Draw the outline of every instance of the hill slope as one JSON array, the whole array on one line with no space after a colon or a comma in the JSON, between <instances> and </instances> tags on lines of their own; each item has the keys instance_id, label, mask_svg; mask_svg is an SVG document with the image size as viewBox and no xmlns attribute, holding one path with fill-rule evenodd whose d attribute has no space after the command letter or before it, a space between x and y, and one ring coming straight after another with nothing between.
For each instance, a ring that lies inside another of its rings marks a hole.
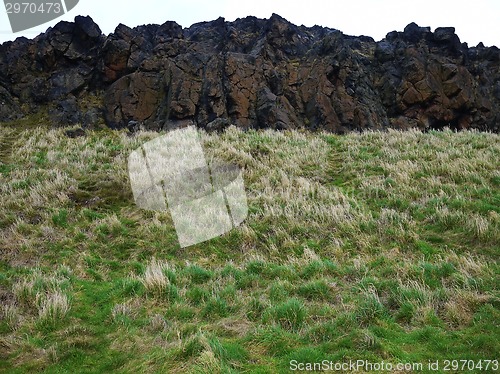
<instances>
[{"instance_id":1,"label":"hill slope","mask_svg":"<svg viewBox=\"0 0 500 374\"><path fill-rule=\"evenodd\" d=\"M498 259L500 238L499 168L500 136L476 132L369 132L344 136L266 130L243 132L231 126L225 133L201 135L207 154L237 163L243 169L250 210L249 217L240 227L219 238L184 249L179 248L170 214L143 211L134 205L127 176L127 156L135 148L160 134L152 132L89 132L84 137L68 138L63 129L4 127L0 128L0 139L8 139L0 157L0 296L2 307L0 326L0 369L9 372L153 372L288 372L290 361L307 362L360 360L427 364L428 360L455 359L494 360L499 351Z\"/></svg>"}]
</instances>

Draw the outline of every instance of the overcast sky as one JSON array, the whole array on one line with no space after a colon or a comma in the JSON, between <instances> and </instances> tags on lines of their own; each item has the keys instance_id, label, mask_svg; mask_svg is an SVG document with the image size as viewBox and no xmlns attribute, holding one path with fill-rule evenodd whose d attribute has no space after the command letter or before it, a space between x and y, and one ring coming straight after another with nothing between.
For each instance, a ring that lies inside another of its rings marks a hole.
<instances>
[{"instance_id":1,"label":"overcast sky","mask_svg":"<svg viewBox=\"0 0 500 374\"><path fill-rule=\"evenodd\" d=\"M68 13L60 18L37 28L14 34L11 31L6 12L0 4L0 43L21 36L32 38L62 20L72 21L76 15L90 15L105 34L111 33L119 23L134 26L153 23L161 24L168 20L174 20L185 28L196 22L213 20L221 16L230 21L250 15L268 19L272 13L276 13L296 24L309 26L318 25L338 29L348 35L368 35L377 40L384 38L387 33L394 30L402 31L407 24L413 21L422 26L429 26L433 29L442 26L453 26L461 40L474 47L481 41L487 46L495 45L500 47L500 0L310 0L248 0L244 1L232 0L128 0L80 0L78 5Z\"/></svg>"}]
</instances>

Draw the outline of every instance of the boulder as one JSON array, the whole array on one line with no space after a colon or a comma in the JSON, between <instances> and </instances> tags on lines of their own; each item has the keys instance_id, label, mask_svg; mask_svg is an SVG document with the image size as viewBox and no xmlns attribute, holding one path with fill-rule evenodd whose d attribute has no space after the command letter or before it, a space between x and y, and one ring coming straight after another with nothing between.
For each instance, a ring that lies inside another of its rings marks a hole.
<instances>
[{"instance_id":1,"label":"boulder","mask_svg":"<svg viewBox=\"0 0 500 374\"><path fill-rule=\"evenodd\" d=\"M68 98L59 102L53 109L49 110L49 117L53 126L67 126L76 124L80 123L82 119L82 115L79 108L77 100L74 96L69 96Z\"/></svg>"}]
</instances>

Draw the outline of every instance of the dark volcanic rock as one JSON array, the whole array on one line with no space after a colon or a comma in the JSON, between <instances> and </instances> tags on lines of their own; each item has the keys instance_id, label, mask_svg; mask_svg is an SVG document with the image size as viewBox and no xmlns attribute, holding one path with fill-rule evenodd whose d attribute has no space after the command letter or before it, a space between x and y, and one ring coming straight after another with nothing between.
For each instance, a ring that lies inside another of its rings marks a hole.
<instances>
[{"instance_id":1,"label":"dark volcanic rock","mask_svg":"<svg viewBox=\"0 0 500 374\"><path fill-rule=\"evenodd\" d=\"M107 38L90 17L76 17L74 23L61 22L33 40L22 38L0 45L0 121L11 121L47 105L53 124L81 124L86 127L104 118L111 128L132 128L169 129L192 124L211 130L221 130L233 123L244 128L254 127L323 129L336 132L352 130L395 128L474 128L498 132L500 120L500 50L495 47L486 48L481 44L472 48L461 42L453 27L444 27L434 30L411 23L401 32L391 32L380 43L366 36L352 37L330 28L295 26L276 14L267 20L250 17L227 23L223 18L182 29L176 22L132 28L120 24Z\"/></svg>"},{"instance_id":2,"label":"dark volcanic rock","mask_svg":"<svg viewBox=\"0 0 500 374\"><path fill-rule=\"evenodd\" d=\"M49 111L49 115L50 119L54 125L71 125L79 123L81 120L81 114L79 110L76 98L73 96L69 96L68 98L59 102L53 109Z\"/></svg>"}]
</instances>

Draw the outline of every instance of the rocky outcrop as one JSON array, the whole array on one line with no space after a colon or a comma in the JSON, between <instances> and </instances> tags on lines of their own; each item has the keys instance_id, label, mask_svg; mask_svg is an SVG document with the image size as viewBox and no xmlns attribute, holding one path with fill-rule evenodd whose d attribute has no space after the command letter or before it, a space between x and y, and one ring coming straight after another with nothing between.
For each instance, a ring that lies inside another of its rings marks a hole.
<instances>
[{"instance_id":1,"label":"rocky outcrop","mask_svg":"<svg viewBox=\"0 0 500 374\"><path fill-rule=\"evenodd\" d=\"M111 128L137 128L166 129L192 124L209 129L220 129L232 123L245 128L270 127L280 129L305 127L342 133L349 130L417 127L423 129L450 127L456 129L474 128L498 132L500 121L500 52L498 48L479 46L471 48L461 42L451 26L434 30L411 23L401 32L391 32L380 43L366 36L352 37L330 28L295 26L276 14L266 20L249 17L228 22L221 18L211 22L200 23L184 29L174 22L130 28L120 24L112 35L104 36L90 17L76 17L74 23L63 22L32 40L22 38L0 45L0 121L9 121L47 107L53 124L81 123L87 126L103 120Z\"/></svg>"}]
</instances>

